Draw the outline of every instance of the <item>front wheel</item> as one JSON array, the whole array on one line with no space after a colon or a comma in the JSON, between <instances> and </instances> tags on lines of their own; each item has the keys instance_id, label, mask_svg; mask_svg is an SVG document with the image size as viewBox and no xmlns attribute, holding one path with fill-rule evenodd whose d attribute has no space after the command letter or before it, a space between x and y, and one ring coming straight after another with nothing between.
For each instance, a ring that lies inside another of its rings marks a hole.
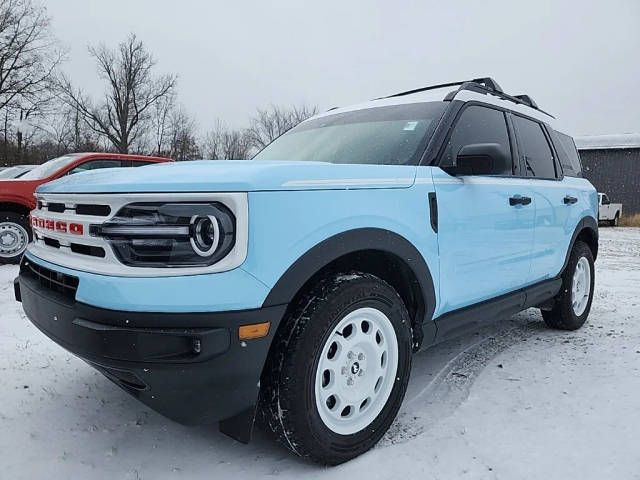
<instances>
[{"instance_id":1,"label":"front wheel","mask_svg":"<svg viewBox=\"0 0 640 480\"><path fill-rule=\"evenodd\" d=\"M380 278L364 273L352 272L328 277L320 281L303 297L278 330L262 381L261 404L264 420L280 441L294 453L322 464L337 465L360 455L376 444L392 423L403 399L408 382L411 362L411 333L410 320L404 304L394 289Z\"/></svg>"},{"instance_id":2,"label":"front wheel","mask_svg":"<svg viewBox=\"0 0 640 480\"><path fill-rule=\"evenodd\" d=\"M566 330L576 330L584 324L589 314L593 297L595 282L595 268L592 251L587 244L581 241L576 241L572 251L566 268L562 275L562 288L555 298L554 307L550 310L542 310L543 319L549 327Z\"/></svg>"},{"instance_id":3,"label":"front wheel","mask_svg":"<svg viewBox=\"0 0 640 480\"><path fill-rule=\"evenodd\" d=\"M31 239L31 229L28 223L26 215L14 212L6 211L0 213L0 263L18 263L28 244Z\"/></svg>"}]
</instances>

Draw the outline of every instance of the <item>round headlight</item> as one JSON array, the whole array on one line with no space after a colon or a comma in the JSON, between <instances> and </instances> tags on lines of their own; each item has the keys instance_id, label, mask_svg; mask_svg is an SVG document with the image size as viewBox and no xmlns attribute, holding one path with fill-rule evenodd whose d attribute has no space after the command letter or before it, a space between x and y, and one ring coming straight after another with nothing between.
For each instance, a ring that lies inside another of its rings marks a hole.
<instances>
[{"instance_id":1,"label":"round headlight","mask_svg":"<svg viewBox=\"0 0 640 480\"><path fill-rule=\"evenodd\" d=\"M216 250L219 244L220 238L220 230L217 218L211 215L205 216L194 215L190 220L191 230L190 243L195 253L200 256L205 257L211 256Z\"/></svg>"}]
</instances>

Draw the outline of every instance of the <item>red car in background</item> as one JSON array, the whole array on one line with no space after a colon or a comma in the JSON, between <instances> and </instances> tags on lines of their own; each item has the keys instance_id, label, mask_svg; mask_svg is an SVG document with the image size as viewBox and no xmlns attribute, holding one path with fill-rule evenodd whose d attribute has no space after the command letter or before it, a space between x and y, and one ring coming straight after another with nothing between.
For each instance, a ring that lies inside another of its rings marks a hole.
<instances>
[{"instance_id":1,"label":"red car in background","mask_svg":"<svg viewBox=\"0 0 640 480\"><path fill-rule=\"evenodd\" d=\"M75 153L62 156L48 161L39 166L17 179L0 180L0 263L18 263L28 243L32 237L32 233L28 218L29 212L36 207L34 192L38 186L64 176L84 171L105 168L128 167L135 167L164 162L173 161L167 158L132 155L101 153Z\"/></svg>"}]
</instances>

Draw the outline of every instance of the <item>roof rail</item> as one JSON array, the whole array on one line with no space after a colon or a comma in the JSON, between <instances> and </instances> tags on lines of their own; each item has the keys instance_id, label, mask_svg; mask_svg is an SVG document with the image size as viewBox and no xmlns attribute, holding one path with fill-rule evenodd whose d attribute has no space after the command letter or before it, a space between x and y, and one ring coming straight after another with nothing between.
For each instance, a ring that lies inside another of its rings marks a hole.
<instances>
[{"instance_id":1,"label":"roof rail","mask_svg":"<svg viewBox=\"0 0 640 480\"><path fill-rule=\"evenodd\" d=\"M479 93L490 93L503 99L535 109L552 118L556 118L550 114L539 108L535 101L528 95L518 95L514 96L506 94L497 82L490 77L481 77L470 80L446 83L433 85L405 91L387 96L378 98L375 100L397 97L441 88L458 86L458 89L454 92L450 92L443 100L453 100L458 92L465 90L475 91Z\"/></svg>"},{"instance_id":2,"label":"roof rail","mask_svg":"<svg viewBox=\"0 0 640 480\"><path fill-rule=\"evenodd\" d=\"M482 85L488 90L498 93L503 93L502 89L496 81L489 77L482 78L478 78L471 80L466 80L462 81L431 85L397 93L382 97L376 98L376 100L387 98L397 97L436 89L456 86L461 87L466 84L470 83Z\"/></svg>"}]
</instances>

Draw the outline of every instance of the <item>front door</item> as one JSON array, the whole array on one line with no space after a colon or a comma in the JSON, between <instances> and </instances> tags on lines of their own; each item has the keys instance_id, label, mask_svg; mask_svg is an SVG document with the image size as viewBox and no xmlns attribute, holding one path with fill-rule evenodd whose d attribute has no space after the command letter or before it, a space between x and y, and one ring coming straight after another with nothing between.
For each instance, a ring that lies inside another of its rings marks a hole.
<instances>
[{"instance_id":1,"label":"front door","mask_svg":"<svg viewBox=\"0 0 640 480\"><path fill-rule=\"evenodd\" d=\"M433 168L433 180L438 202L438 240L440 255L440 303L437 315L513 291L524 285L529 275L530 259L533 243L535 211L532 192L526 180L515 177L517 161L509 171L498 172L494 175L451 175L439 168ZM505 115L501 110L477 105L465 107L460 115L447 143L444 155L456 155L464 145L484 143L499 144L507 154L514 158L515 147L510 140Z\"/></svg>"}]
</instances>

